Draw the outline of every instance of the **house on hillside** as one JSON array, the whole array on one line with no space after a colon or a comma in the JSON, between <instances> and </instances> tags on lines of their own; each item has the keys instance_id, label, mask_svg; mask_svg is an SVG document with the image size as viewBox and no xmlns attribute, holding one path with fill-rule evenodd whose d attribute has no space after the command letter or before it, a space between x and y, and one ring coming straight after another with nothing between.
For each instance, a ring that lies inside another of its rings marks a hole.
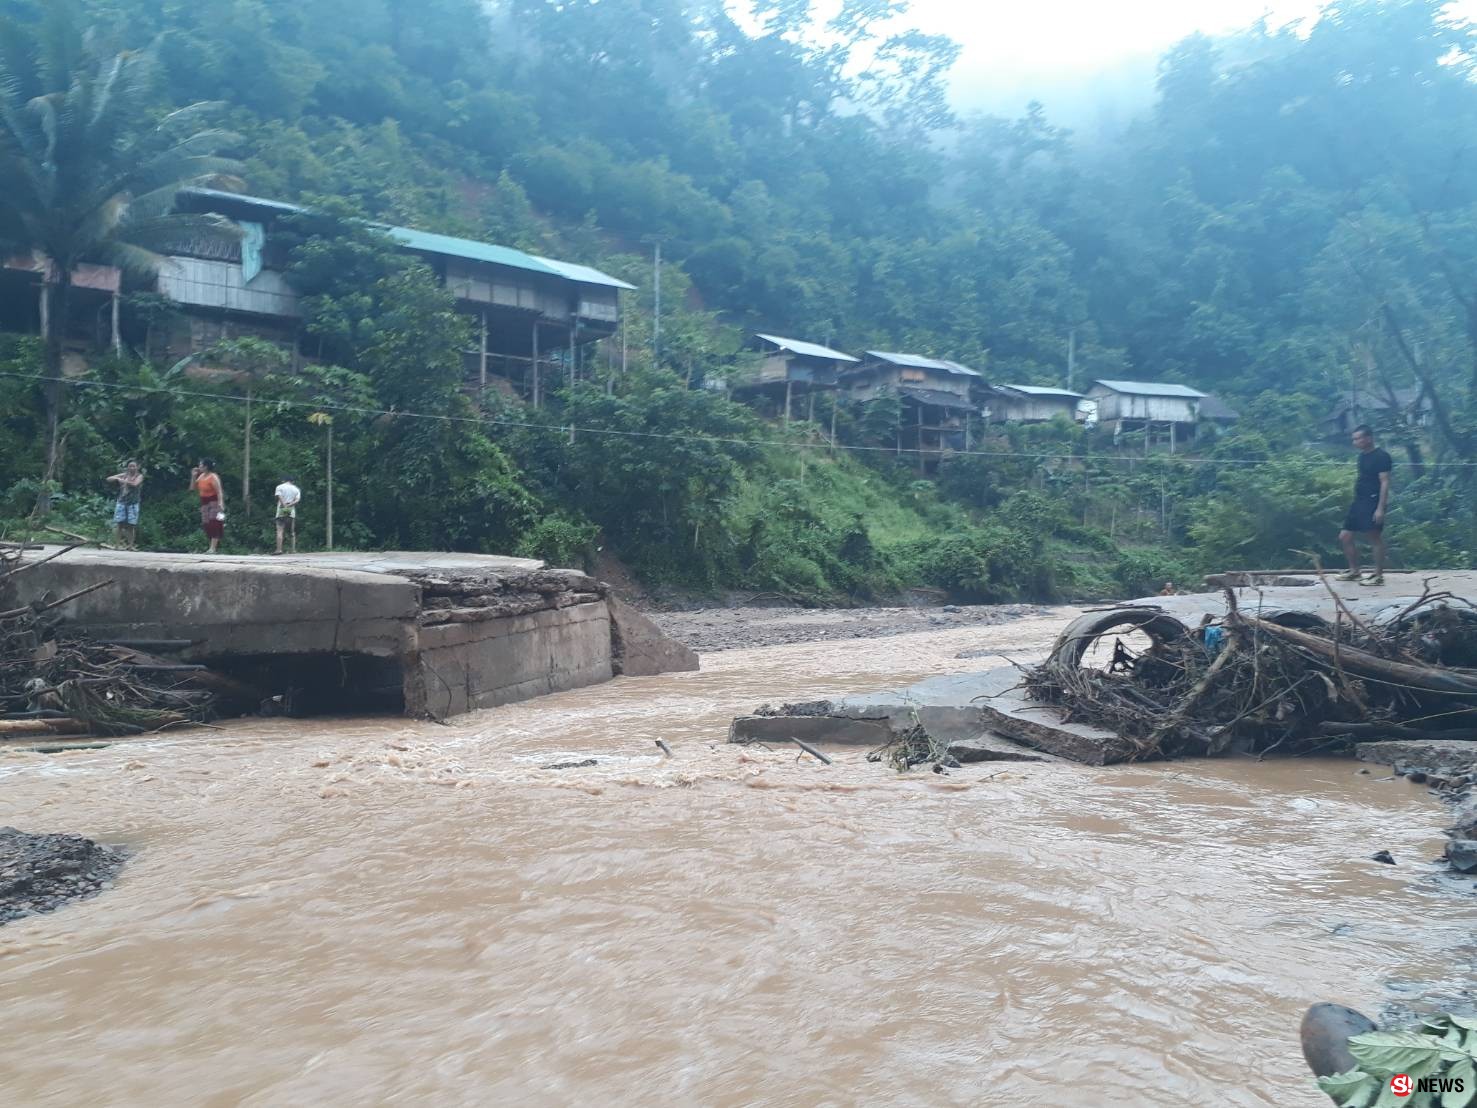
<instances>
[{"instance_id":1,"label":"house on hillside","mask_svg":"<svg viewBox=\"0 0 1477 1108\"><path fill-rule=\"evenodd\" d=\"M889 394L897 397L901 406L898 448L938 454L946 450L969 449L971 436L970 419L983 413L974 393L985 387L982 373L956 362L911 354L868 350L860 364L843 372L841 380L849 398L862 403Z\"/></svg>"},{"instance_id":2,"label":"house on hillside","mask_svg":"<svg viewBox=\"0 0 1477 1108\"><path fill-rule=\"evenodd\" d=\"M1082 394L1064 389L1026 385L1007 384L994 386L990 403L990 417L993 422L1012 422L1021 423L1048 422L1060 416L1073 420L1080 419L1079 406L1084 398Z\"/></svg>"},{"instance_id":3,"label":"house on hillside","mask_svg":"<svg viewBox=\"0 0 1477 1108\"><path fill-rule=\"evenodd\" d=\"M59 330L62 341L64 370L78 371L83 352L103 348L121 349L120 315L121 271L113 266L80 263L72 269L70 301L66 318ZM47 315L56 299L43 297L44 287L57 283L54 262L39 253L0 257L0 330L28 334L44 334L49 322Z\"/></svg>"},{"instance_id":4,"label":"house on hillside","mask_svg":"<svg viewBox=\"0 0 1477 1108\"><path fill-rule=\"evenodd\" d=\"M1193 439L1200 414L1200 406L1206 394L1190 387L1171 383L1112 380L1096 380L1085 397L1096 404L1098 426L1112 431L1115 437L1127 431L1143 431L1146 437L1145 447L1158 435L1166 436L1172 452L1177 441Z\"/></svg>"},{"instance_id":5,"label":"house on hillside","mask_svg":"<svg viewBox=\"0 0 1477 1108\"><path fill-rule=\"evenodd\" d=\"M837 390L841 372L858 363L858 358L816 343L756 332L746 345L763 356L759 367L747 380L731 382L731 390L737 398L762 398L772 402L787 424L793 416L797 397L805 398L805 418L813 418L814 397L817 392Z\"/></svg>"},{"instance_id":6,"label":"house on hillside","mask_svg":"<svg viewBox=\"0 0 1477 1108\"><path fill-rule=\"evenodd\" d=\"M1431 402L1424 389L1418 386L1390 390L1393 394L1382 391L1354 390L1340 398L1322 422L1324 437L1341 438L1348 436L1355 427L1363 423L1386 426L1397 422L1409 427L1421 428L1430 427L1433 418Z\"/></svg>"},{"instance_id":7,"label":"house on hillside","mask_svg":"<svg viewBox=\"0 0 1477 1108\"><path fill-rule=\"evenodd\" d=\"M405 252L420 257L455 298L458 310L474 320L472 344L463 357L468 384L480 388L499 383L537 403L550 384L578 371L591 344L616 333L621 317L620 291L635 287L589 267L528 254L516 249L402 227L380 227ZM300 326L298 295L283 271L287 262L272 243L271 233L284 216L306 211L296 205L208 189L184 189L177 198L178 210L225 215L243 229L240 239L206 234L171 246L158 277L158 291L180 307L161 350L174 358L204 350L219 340L254 334L298 351Z\"/></svg>"},{"instance_id":8,"label":"house on hillside","mask_svg":"<svg viewBox=\"0 0 1477 1108\"><path fill-rule=\"evenodd\" d=\"M1211 422L1226 427L1238 421L1240 416L1238 411L1214 394L1206 393L1201 400L1198 413L1201 420Z\"/></svg>"}]
</instances>

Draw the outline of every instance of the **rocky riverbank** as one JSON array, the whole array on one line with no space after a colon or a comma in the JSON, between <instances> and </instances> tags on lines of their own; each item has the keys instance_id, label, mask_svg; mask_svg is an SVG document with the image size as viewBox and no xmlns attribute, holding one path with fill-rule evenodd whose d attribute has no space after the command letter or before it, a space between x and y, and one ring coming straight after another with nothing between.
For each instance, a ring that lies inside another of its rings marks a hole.
<instances>
[{"instance_id":1,"label":"rocky riverbank","mask_svg":"<svg viewBox=\"0 0 1477 1108\"><path fill-rule=\"evenodd\" d=\"M0 829L0 924L30 915L53 911L68 902L92 896L109 887L124 861L124 852L80 836L60 834L28 834L10 826Z\"/></svg>"}]
</instances>

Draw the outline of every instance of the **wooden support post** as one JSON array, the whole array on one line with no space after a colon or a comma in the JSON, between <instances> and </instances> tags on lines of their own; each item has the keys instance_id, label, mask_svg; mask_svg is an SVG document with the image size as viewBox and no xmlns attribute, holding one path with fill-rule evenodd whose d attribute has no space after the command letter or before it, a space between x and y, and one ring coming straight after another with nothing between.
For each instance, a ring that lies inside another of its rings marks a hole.
<instances>
[{"instance_id":1,"label":"wooden support post","mask_svg":"<svg viewBox=\"0 0 1477 1108\"><path fill-rule=\"evenodd\" d=\"M488 360L488 329L487 312L485 308L480 311L479 383L479 388L485 390L487 386Z\"/></svg>"},{"instance_id":2,"label":"wooden support post","mask_svg":"<svg viewBox=\"0 0 1477 1108\"><path fill-rule=\"evenodd\" d=\"M916 405L917 415L917 434L918 468L920 473L925 472L924 446L924 406L921 402Z\"/></svg>"},{"instance_id":3,"label":"wooden support post","mask_svg":"<svg viewBox=\"0 0 1477 1108\"><path fill-rule=\"evenodd\" d=\"M541 407L541 386L539 356L539 343L538 324L535 320L532 329L532 402L535 409Z\"/></svg>"}]
</instances>

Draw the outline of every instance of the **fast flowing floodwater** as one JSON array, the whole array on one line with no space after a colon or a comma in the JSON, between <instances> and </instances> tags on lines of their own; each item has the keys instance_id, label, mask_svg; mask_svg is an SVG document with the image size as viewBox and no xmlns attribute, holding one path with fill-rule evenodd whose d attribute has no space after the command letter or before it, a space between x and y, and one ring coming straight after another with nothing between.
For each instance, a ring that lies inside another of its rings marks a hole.
<instances>
[{"instance_id":1,"label":"fast flowing floodwater","mask_svg":"<svg viewBox=\"0 0 1477 1108\"><path fill-rule=\"evenodd\" d=\"M593 1104L1321 1105L1299 1058L1296 1024L1307 1003L1329 998L1371 1011L1425 989L1454 986L1472 964L1471 905L1432 878L1443 812L1423 791L1341 761L1188 763L1107 769L1029 763L900 776L847 750L832 765L722 743L729 718L764 701L833 695L986 664L955 659L960 650L1045 644L1061 621L732 652L705 657L705 672L616 683L466 717L447 727L394 720L245 722L222 730L68 755L0 754L0 822L124 843L137 851L112 892L0 930L0 1100L24 1105ZM551 771L543 765L589 757L597 767ZM1402 865L1369 862L1387 847Z\"/></svg>"}]
</instances>

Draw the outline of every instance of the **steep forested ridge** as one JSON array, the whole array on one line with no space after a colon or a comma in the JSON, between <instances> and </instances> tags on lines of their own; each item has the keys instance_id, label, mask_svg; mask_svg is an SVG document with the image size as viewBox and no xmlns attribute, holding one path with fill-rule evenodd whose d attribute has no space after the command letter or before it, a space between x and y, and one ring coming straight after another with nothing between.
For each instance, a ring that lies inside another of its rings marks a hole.
<instances>
[{"instance_id":1,"label":"steep forested ridge","mask_svg":"<svg viewBox=\"0 0 1477 1108\"><path fill-rule=\"evenodd\" d=\"M1011 429L997 453L1075 453L1090 459L1067 468L1027 458L955 458L929 483L882 454L813 458L808 472L791 451L684 440L680 448L504 426L438 445L371 423L343 427L341 481L393 456L413 498L466 479L446 504L456 522L398 518L396 477L380 474L342 525L357 542L521 546L566 558L603 538L652 577L853 596L921 581L980 596L1143 587L1149 578L1213 563L1278 558L1327 541L1347 477L1303 450L1339 393L1420 387L1436 409L1431 433L1389 428L1412 462L1434 463L1415 484L1402 474L1406 561L1468 561L1474 548L1469 471L1439 464L1477 461L1477 104L1470 29L1429 0L1353 0L1331 6L1310 30L1253 28L1225 40L1189 39L1163 58L1155 106L1109 147L1054 127L1049 103L1013 119L954 117L944 94L953 43L898 29L896 0L847 0L818 32L807 0L759 0L742 28L718 0L425 0L90 0L82 6L98 35L158 53L153 110L218 99L250 192L483 239L597 264L640 285L628 330L634 369L613 395L574 389L545 421L767 442L778 432L698 386L732 368L741 328L756 326L849 347L916 350L983 366L991 380L1064 384L1067 334L1075 331L1078 385L1100 376L1183 381L1225 396L1248 417L1211 450L1225 465L1147 461L1131 472L1079 429ZM139 412L107 409L74 432L67 482L89 488L81 452L139 452L187 433L177 428L145 444ZM318 438L287 410L264 426L263 456L300 469L318 465ZM342 345L342 370L380 400L406 367L370 363L383 346L364 336ZM667 260L661 364L650 364L651 248L658 241ZM885 442L885 412L844 411L838 422L847 445ZM36 474L19 423L0 442L0 467L12 480ZM181 398L166 420L199 435L216 411ZM43 26L43 2L6 0L18 36ZM424 458L431 448L461 453L443 472ZM342 316L351 291L320 289ZM382 259L375 280L407 280ZM375 310L399 303L385 285ZM455 409L449 378L437 404Z\"/></svg>"}]
</instances>

